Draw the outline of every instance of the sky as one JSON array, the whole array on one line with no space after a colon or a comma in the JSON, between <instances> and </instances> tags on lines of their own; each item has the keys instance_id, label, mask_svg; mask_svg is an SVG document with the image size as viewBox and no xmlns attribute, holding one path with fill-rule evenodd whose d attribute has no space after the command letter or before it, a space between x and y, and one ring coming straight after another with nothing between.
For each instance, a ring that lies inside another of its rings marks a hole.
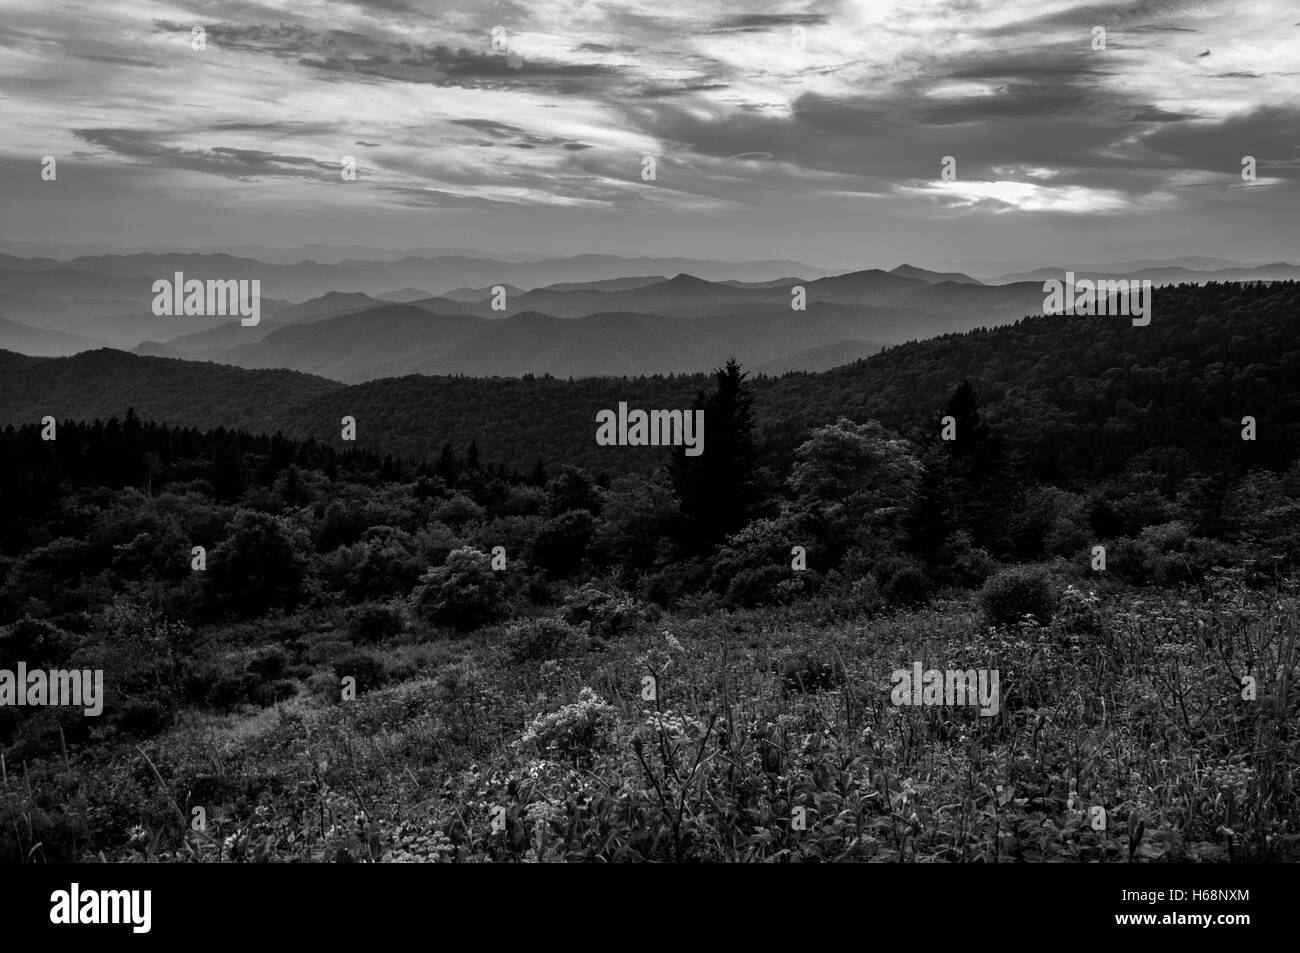
<instances>
[{"instance_id":1,"label":"sky","mask_svg":"<svg viewBox=\"0 0 1300 953\"><path fill-rule=\"evenodd\" d=\"M887 267L903 262L1006 260L1063 264L1204 254L1242 261L1300 261L1300 6L1293 0L1110 3L1067 0L890 0L737 4L691 0L434 0L283 0L0 2L0 241L187 248L240 245L366 244L389 248L440 246L555 255L600 252L732 259L789 258L829 267ZM1255 156L1255 181L1242 181L1244 156ZM45 156L55 157L55 180L41 179Z\"/></svg>"}]
</instances>

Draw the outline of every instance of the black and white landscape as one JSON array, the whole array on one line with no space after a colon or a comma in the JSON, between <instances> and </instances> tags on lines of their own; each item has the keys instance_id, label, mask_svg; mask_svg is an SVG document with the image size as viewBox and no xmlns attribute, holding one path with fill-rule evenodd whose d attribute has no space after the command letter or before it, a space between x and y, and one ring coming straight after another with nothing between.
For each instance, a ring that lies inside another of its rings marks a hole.
<instances>
[{"instance_id":1,"label":"black and white landscape","mask_svg":"<svg viewBox=\"0 0 1300 953\"><path fill-rule=\"evenodd\" d=\"M1300 149L1299 12L1284 0L1251 3L789 2L735 11L725 4L503 3L159 4L0 5L6 129L0 160L0 852L4 862L1293 862L1300 858Z\"/></svg>"}]
</instances>

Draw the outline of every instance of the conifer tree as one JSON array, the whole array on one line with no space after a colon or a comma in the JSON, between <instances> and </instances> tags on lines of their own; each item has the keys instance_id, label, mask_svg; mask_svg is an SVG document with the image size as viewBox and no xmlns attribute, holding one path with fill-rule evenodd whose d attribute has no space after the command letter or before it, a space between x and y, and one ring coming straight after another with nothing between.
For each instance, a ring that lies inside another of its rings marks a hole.
<instances>
[{"instance_id":1,"label":"conifer tree","mask_svg":"<svg viewBox=\"0 0 1300 953\"><path fill-rule=\"evenodd\" d=\"M762 512L767 479L760 469L761 450L755 435L752 391L739 364L733 359L714 373L716 389L707 396L701 391L693 406L704 411L704 451L698 456L686 456L685 447L674 447L668 469L679 503L679 541L687 552L697 556L712 550Z\"/></svg>"}]
</instances>

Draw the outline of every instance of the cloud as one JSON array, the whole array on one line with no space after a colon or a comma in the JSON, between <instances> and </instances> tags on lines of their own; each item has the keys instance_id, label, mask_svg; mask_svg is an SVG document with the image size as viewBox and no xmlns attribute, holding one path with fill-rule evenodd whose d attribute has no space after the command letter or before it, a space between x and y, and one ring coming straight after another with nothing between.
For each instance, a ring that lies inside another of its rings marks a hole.
<instances>
[{"instance_id":1,"label":"cloud","mask_svg":"<svg viewBox=\"0 0 1300 953\"><path fill-rule=\"evenodd\" d=\"M1277 39L1291 0L1254 0L1244 9L1226 2L1059 0L791 0L736 14L700 0L596 0L580 4L546 0L459 4L446 0L197 0L184 10L157 0L131 0L108 8L82 0L55 7L1 0L0 79L6 87L7 136L0 157L26 163L34 155L91 153L90 178L119 168L150 173L113 180L124 202L163 195L198 203L209 185L229 203L310 221L315 209L399 206L493 213L503 209L605 209L618 224L626 212L701 215L724 209L787 223L791 209L835 206L847 195L905 215L1110 217L1123 208L1135 216L1178 209L1222 222L1220 179L1230 183L1243 155L1255 155L1273 183L1272 208L1294 211L1297 123L1300 92L1291 44ZM367 152L357 181L337 190L339 160L358 148ZM657 156L660 173L651 188L638 177L642 155ZM938 179L943 156L957 159L957 183ZM204 26L208 48L192 50L190 30ZM1093 49L1094 26L1106 28L1106 49ZM51 189L46 202L74 201Z\"/></svg>"},{"instance_id":2,"label":"cloud","mask_svg":"<svg viewBox=\"0 0 1300 953\"><path fill-rule=\"evenodd\" d=\"M190 149L162 144L153 133L141 130L121 129L77 129L72 132L85 142L156 167L203 172L233 179L285 176L319 178L338 178L339 163L325 163L309 157L284 155L257 150L218 146L202 149Z\"/></svg>"}]
</instances>

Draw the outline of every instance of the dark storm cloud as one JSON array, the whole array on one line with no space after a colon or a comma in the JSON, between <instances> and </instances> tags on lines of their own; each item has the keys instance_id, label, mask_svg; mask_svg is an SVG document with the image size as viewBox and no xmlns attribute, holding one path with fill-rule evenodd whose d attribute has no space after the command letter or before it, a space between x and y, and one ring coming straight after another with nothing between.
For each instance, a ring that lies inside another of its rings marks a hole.
<instances>
[{"instance_id":1,"label":"dark storm cloud","mask_svg":"<svg viewBox=\"0 0 1300 953\"><path fill-rule=\"evenodd\" d=\"M1091 92L1069 86L1023 87L1006 87L991 97L961 97L959 103L929 103L905 90L898 97L867 100L804 95L797 100L790 118L745 111L721 117L704 117L689 108L664 104L652 110L636 110L629 120L671 145L716 158L768 153L776 161L885 188L908 180L936 177L942 155L956 156L962 178L1005 178L996 169L1027 166L1051 169L1061 184L1116 185L1115 173L1127 171L1134 174L1164 172L1178 163L1174 156L1161 152L1117 154L1108 147L1133 135L1133 114L1149 105L1109 102L1094 110ZM1147 177L1140 176L1133 184L1146 186Z\"/></svg>"},{"instance_id":2,"label":"dark storm cloud","mask_svg":"<svg viewBox=\"0 0 1300 953\"><path fill-rule=\"evenodd\" d=\"M1009 83L997 86L990 95L964 96L948 101L917 101L912 108L918 123L932 125L979 123L997 119L1048 119L1085 113L1104 95L1097 86L1059 84Z\"/></svg>"},{"instance_id":3,"label":"dark storm cloud","mask_svg":"<svg viewBox=\"0 0 1300 953\"><path fill-rule=\"evenodd\" d=\"M1295 178L1300 157L1300 105L1263 107L1246 115L1234 116L1220 121L1188 123L1158 129L1143 140L1146 147L1184 168L1239 175L1243 155L1256 156L1260 173L1278 177Z\"/></svg>"},{"instance_id":4,"label":"dark storm cloud","mask_svg":"<svg viewBox=\"0 0 1300 953\"><path fill-rule=\"evenodd\" d=\"M1073 26L1081 27L1085 48L1089 40L1089 30L1094 26L1103 26L1109 31L1120 31L1140 33L1199 32L1193 28L1182 26L1171 21L1187 15L1188 7L1186 0L1139 0L1139 2L1105 2L1078 5L1010 22L985 31L989 35L1032 35L1044 31Z\"/></svg>"},{"instance_id":5,"label":"dark storm cloud","mask_svg":"<svg viewBox=\"0 0 1300 953\"><path fill-rule=\"evenodd\" d=\"M509 139L517 140L511 144L518 148L530 149L539 147L556 146L568 149L583 149L589 147L564 137L542 136L528 133L521 127L506 123L484 119L451 119L451 124L473 129L500 140Z\"/></svg>"},{"instance_id":6,"label":"dark storm cloud","mask_svg":"<svg viewBox=\"0 0 1300 953\"><path fill-rule=\"evenodd\" d=\"M996 79L1062 82L1094 81L1098 78L1113 75L1113 69L1102 67L1096 57L1072 49L1064 50L1058 48L1050 51L1037 50L1014 53L1001 52L978 57L968 65L938 74L935 79L968 80ZM1050 56L1050 60L1044 60L1045 55Z\"/></svg>"},{"instance_id":7,"label":"dark storm cloud","mask_svg":"<svg viewBox=\"0 0 1300 953\"><path fill-rule=\"evenodd\" d=\"M1130 117L1130 122L1177 122L1197 118L1191 113L1178 113L1167 111L1155 106L1149 106L1140 110Z\"/></svg>"},{"instance_id":8,"label":"dark storm cloud","mask_svg":"<svg viewBox=\"0 0 1300 953\"><path fill-rule=\"evenodd\" d=\"M125 157L163 168L197 171L233 179L253 177L337 178L339 167L337 163L324 163L308 157L283 155L256 150L222 147L203 149L189 149L160 143L155 134L144 130L98 128L71 130L79 139Z\"/></svg>"},{"instance_id":9,"label":"dark storm cloud","mask_svg":"<svg viewBox=\"0 0 1300 953\"><path fill-rule=\"evenodd\" d=\"M691 93L721 91L730 88L730 84L714 82L695 82L688 81L673 85L654 85L642 88L637 95L643 98L660 98Z\"/></svg>"},{"instance_id":10,"label":"dark storm cloud","mask_svg":"<svg viewBox=\"0 0 1300 953\"><path fill-rule=\"evenodd\" d=\"M294 121L290 122L251 122L232 120L218 120L211 125L213 132L255 132L278 136L295 135L312 135L332 133L338 128L336 123L315 122L311 123Z\"/></svg>"},{"instance_id":11,"label":"dark storm cloud","mask_svg":"<svg viewBox=\"0 0 1300 953\"><path fill-rule=\"evenodd\" d=\"M220 23L205 27L208 44L215 49L261 54L296 60L297 64L325 72L403 82L475 88L518 88L543 89L565 94L591 93L619 83L623 71L601 64L569 63L509 55L489 49L489 38L485 35L482 51L447 45L423 46L383 36L373 36L349 30L314 30L300 24L246 24ZM189 32L190 26L172 21L155 21L156 30Z\"/></svg>"},{"instance_id":12,"label":"dark storm cloud","mask_svg":"<svg viewBox=\"0 0 1300 953\"><path fill-rule=\"evenodd\" d=\"M579 52L601 53L601 54L624 53L637 52L636 48L628 44L606 44L590 42L584 42L577 45L574 49Z\"/></svg>"},{"instance_id":13,"label":"dark storm cloud","mask_svg":"<svg viewBox=\"0 0 1300 953\"><path fill-rule=\"evenodd\" d=\"M470 118L468 119L457 119L451 120L451 124L472 128L488 134L503 138L509 136L522 135L525 131L520 127L506 123L484 119Z\"/></svg>"},{"instance_id":14,"label":"dark storm cloud","mask_svg":"<svg viewBox=\"0 0 1300 953\"><path fill-rule=\"evenodd\" d=\"M827 22L825 14L746 14L726 17L720 20L705 32L711 33L761 32L800 25L807 26L823 24Z\"/></svg>"},{"instance_id":15,"label":"dark storm cloud","mask_svg":"<svg viewBox=\"0 0 1300 953\"><path fill-rule=\"evenodd\" d=\"M130 57L98 53L83 53L79 58L86 61L148 69L165 69L165 65L159 62Z\"/></svg>"}]
</instances>

